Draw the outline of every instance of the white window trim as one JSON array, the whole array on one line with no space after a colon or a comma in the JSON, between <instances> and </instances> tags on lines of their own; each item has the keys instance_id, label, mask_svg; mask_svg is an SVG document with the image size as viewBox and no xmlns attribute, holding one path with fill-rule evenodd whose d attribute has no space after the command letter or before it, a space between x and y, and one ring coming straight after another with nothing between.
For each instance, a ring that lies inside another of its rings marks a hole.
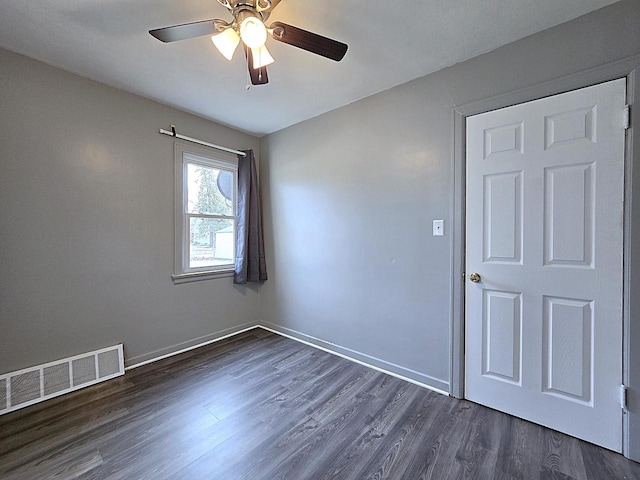
<instances>
[{"instance_id":1,"label":"white window trim","mask_svg":"<svg viewBox=\"0 0 640 480\"><path fill-rule=\"evenodd\" d=\"M187 189L187 163L197 163L204 166L232 171L234 184L233 213L235 218L234 231L237 231L237 174L238 162L236 157L230 154L226 154L210 149L195 146L176 141L174 148L175 176L175 258L173 280L175 284L207 280L215 278L230 277L234 276L234 265L225 265L217 267L189 268L189 231L187 227L190 216L186 211L188 190ZM234 241L234 259L237 245ZM212 214L213 218L219 217Z\"/></svg>"}]
</instances>

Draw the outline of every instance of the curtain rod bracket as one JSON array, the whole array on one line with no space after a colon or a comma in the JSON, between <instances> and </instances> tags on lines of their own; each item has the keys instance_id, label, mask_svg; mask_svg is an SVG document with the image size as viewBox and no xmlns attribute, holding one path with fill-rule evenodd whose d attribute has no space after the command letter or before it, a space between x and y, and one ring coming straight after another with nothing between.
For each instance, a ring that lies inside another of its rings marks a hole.
<instances>
[{"instance_id":1,"label":"curtain rod bracket","mask_svg":"<svg viewBox=\"0 0 640 480\"><path fill-rule=\"evenodd\" d=\"M177 136L176 129L175 125L172 124L171 126L171 130L174 138L175 137Z\"/></svg>"}]
</instances>

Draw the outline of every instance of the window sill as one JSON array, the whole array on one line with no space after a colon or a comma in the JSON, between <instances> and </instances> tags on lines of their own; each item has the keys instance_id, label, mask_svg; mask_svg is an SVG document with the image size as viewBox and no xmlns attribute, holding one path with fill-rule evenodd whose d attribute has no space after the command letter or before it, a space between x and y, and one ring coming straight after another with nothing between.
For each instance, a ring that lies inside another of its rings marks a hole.
<instances>
[{"instance_id":1,"label":"window sill","mask_svg":"<svg viewBox=\"0 0 640 480\"><path fill-rule=\"evenodd\" d=\"M224 270L210 271L195 272L191 272L180 274L175 274L171 276L175 285L179 284L200 281L208 280L217 278L234 277L234 269L226 269Z\"/></svg>"}]
</instances>

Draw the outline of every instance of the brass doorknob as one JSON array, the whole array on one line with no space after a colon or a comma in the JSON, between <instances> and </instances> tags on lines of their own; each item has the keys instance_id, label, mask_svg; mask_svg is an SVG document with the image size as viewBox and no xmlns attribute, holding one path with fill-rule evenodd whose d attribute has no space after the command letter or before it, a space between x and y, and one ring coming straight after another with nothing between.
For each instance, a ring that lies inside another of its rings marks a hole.
<instances>
[{"instance_id":1,"label":"brass doorknob","mask_svg":"<svg viewBox=\"0 0 640 480\"><path fill-rule=\"evenodd\" d=\"M472 283L478 283L481 281L481 277L480 274L474 272L470 274L469 279Z\"/></svg>"}]
</instances>

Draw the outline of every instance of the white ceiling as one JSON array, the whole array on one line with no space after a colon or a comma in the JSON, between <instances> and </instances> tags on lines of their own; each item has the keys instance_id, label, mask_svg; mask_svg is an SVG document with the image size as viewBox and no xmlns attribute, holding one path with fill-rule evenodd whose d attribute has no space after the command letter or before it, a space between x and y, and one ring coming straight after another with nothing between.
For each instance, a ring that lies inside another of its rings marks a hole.
<instances>
[{"instance_id":1,"label":"white ceiling","mask_svg":"<svg viewBox=\"0 0 640 480\"><path fill-rule=\"evenodd\" d=\"M231 19L229 12L215 0L0 0L0 46L95 80L178 108L256 135L264 135L480 54L613 3L618 0L397 0L384 2L380 0L283 0L267 22L282 21L348 43L349 49L343 61L338 63L272 40L266 43L277 62L268 68L270 84L245 90L245 56L237 54L232 62L225 61L207 36L164 45L146 32L151 29L213 18Z\"/></svg>"}]
</instances>

